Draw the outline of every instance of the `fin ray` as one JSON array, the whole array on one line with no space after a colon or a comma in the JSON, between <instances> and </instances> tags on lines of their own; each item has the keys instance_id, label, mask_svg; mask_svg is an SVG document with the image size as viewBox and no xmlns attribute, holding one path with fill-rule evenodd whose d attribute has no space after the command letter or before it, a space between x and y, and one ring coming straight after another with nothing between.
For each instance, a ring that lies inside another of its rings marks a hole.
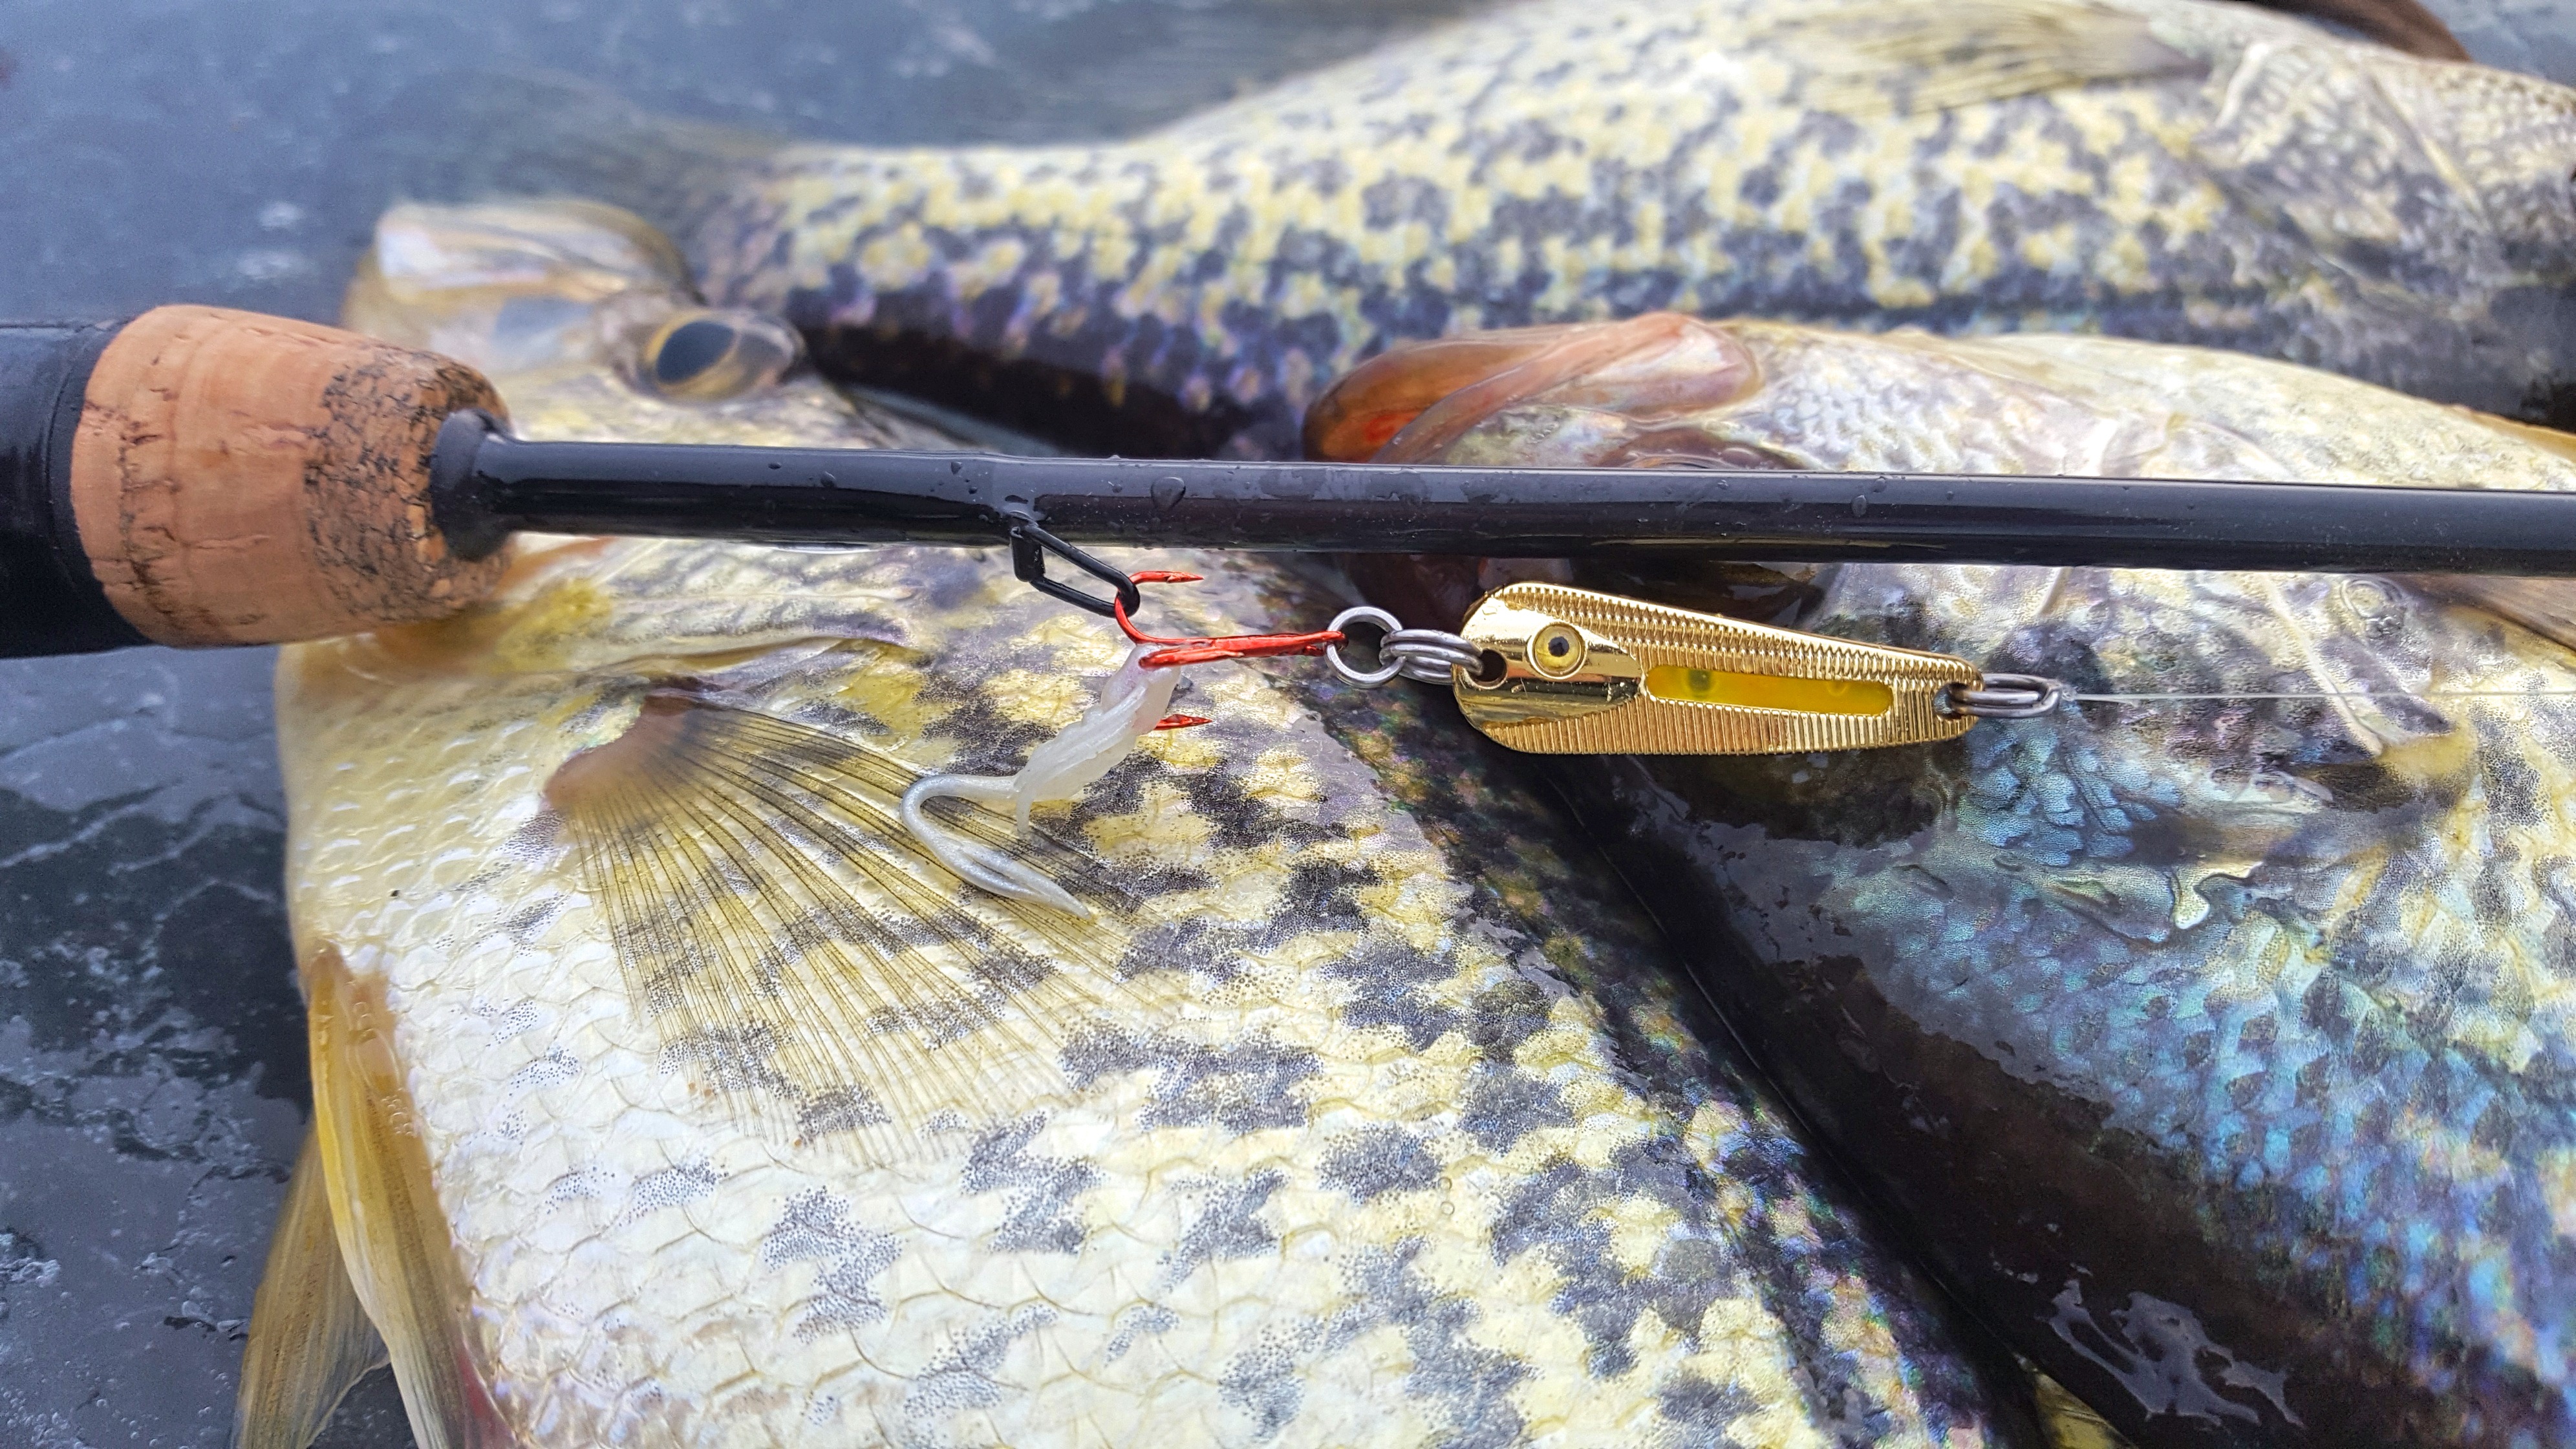
<instances>
[{"instance_id":1,"label":"fin ray","mask_svg":"<svg viewBox=\"0 0 2576 1449\"><path fill-rule=\"evenodd\" d=\"M513 1442L480 1376L468 1331L469 1293L435 1189L391 1036L393 1021L379 982L358 980L335 948L325 943L305 964L315 1103L314 1133L333 1226L352 1290L383 1337L419 1449L498 1449Z\"/></svg>"},{"instance_id":2,"label":"fin ray","mask_svg":"<svg viewBox=\"0 0 2576 1449\"><path fill-rule=\"evenodd\" d=\"M1762 30L1759 42L1794 52L1809 71L1802 97L1808 104L1855 117L1950 109L2091 84L2206 74L2205 64L2159 41L2144 17L2062 0L1902 0L1898 3L1834 8Z\"/></svg>"},{"instance_id":3,"label":"fin ray","mask_svg":"<svg viewBox=\"0 0 2576 1449\"><path fill-rule=\"evenodd\" d=\"M237 1400L236 1449L306 1449L321 1432L347 1391L367 1372L386 1361L385 1347L351 1284L334 1229L316 1129L309 1127L297 1159L254 1301Z\"/></svg>"},{"instance_id":4,"label":"fin ray","mask_svg":"<svg viewBox=\"0 0 2576 1449\"><path fill-rule=\"evenodd\" d=\"M2433 595L2484 610L2565 647L2576 648L2576 580L2465 575L2405 575L2405 579Z\"/></svg>"},{"instance_id":5,"label":"fin ray","mask_svg":"<svg viewBox=\"0 0 2576 1449\"><path fill-rule=\"evenodd\" d=\"M753 1110L792 1113L799 1135L850 1130L874 1153L900 1155L942 1112L998 1120L1062 1085L1061 1050L1070 1031L1105 1009L1135 1015L1138 989L1114 975L1123 940L1117 926L989 895L953 879L903 829L897 802L919 773L883 752L823 730L672 688L654 690L624 737L569 760L546 789L571 841L582 883L601 907L636 1009L655 1024L668 1068L687 1071ZM1092 854L977 805L942 809L957 833L1023 861L1119 919L1133 917L1132 893Z\"/></svg>"},{"instance_id":6,"label":"fin ray","mask_svg":"<svg viewBox=\"0 0 2576 1449\"><path fill-rule=\"evenodd\" d=\"M2483 609L2566 647L2576 648L2576 580L2458 575L2409 575L2407 580L2437 596ZM2533 448L2576 463L2576 435L2463 408L2457 411L2482 427Z\"/></svg>"}]
</instances>

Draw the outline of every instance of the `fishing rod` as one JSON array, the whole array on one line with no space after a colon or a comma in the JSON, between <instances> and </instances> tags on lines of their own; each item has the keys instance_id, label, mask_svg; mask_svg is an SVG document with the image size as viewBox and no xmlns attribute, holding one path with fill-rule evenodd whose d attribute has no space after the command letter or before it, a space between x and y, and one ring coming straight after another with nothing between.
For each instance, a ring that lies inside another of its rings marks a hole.
<instances>
[{"instance_id":1,"label":"fishing rod","mask_svg":"<svg viewBox=\"0 0 2576 1449\"><path fill-rule=\"evenodd\" d=\"M488 382L452 360L311 324L177 305L119 324L0 324L0 655L70 653L146 642L215 646L322 637L454 613L495 586L509 533L524 530L842 544L1009 545L1020 576L1083 607L1137 609L1135 585L1082 552L1090 546L1558 557L1679 550L1714 559L1963 563L2576 577L2576 494L2429 486L2373 487L2286 482L1672 469L1623 470L1070 458L803 448L529 441L509 435ZM1045 574L1050 554L1100 576L1117 598L1098 599Z\"/></svg>"}]
</instances>

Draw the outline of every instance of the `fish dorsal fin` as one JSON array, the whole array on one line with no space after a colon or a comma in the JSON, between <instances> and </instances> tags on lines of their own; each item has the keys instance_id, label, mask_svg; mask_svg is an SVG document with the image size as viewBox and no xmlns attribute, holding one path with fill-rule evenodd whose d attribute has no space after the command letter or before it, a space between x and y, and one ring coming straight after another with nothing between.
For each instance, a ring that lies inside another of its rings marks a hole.
<instances>
[{"instance_id":1,"label":"fish dorsal fin","mask_svg":"<svg viewBox=\"0 0 2576 1449\"><path fill-rule=\"evenodd\" d=\"M385 1347L351 1285L333 1226L316 1131L309 1128L296 1163L254 1302L237 1400L235 1449L308 1449L348 1390L367 1371L386 1361Z\"/></svg>"},{"instance_id":2,"label":"fish dorsal fin","mask_svg":"<svg viewBox=\"0 0 2576 1449\"><path fill-rule=\"evenodd\" d=\"M1761 30L1756 43L1793 54L1807 72L1800 96L1809 107L1858 116L1943 110L2098 83L2206 75L2206 64L2159 41L2143 16L2064 0L1902 0L1893 4L1835 6Z\"/></svg>"},{"instance_id":3,"label":"fish dorsal fin","mask_svg":"<svg viewBox=\"0 0 2576 1449\"><path fill-rule=\"evenodd\" d=\"M568 760L545 791L573 848L582 884L604 915L634 1009L655 1026L665 1070L780 1124L798 1142L839 1137L882 1159L910 1154L939 1123L1002 1118L1063 1089L1062 1051L1070 1035L1102 1015L1133 1017L1145 988L1116 975L1134 913L1128 888L1092 854L978 806L941 802L946 828L1038 871L1092 911L1091 918L989 894L959 881L913 841L897 804L920 772L877 749L812 726L665 687L648 694L636 722L618 739Z\"/></svg>"},{"instance_id":4,"label":"fish dorsal fin","mask_svg":"<svg viewBox=\"0 0 2576 1449\"><path fill-rule=\"evenodd\" d=\"M335 947L325 944L309 956L304 969L315 1102L314 1130L332 1217L351 1289L384 1339L418 1449L500 1449L513 1443L481 1378L469 1329L469 1289L433 1185L430 1163L395 1049L392 1018L380 980L355 976Z\"/></svg>"}]
</instances>

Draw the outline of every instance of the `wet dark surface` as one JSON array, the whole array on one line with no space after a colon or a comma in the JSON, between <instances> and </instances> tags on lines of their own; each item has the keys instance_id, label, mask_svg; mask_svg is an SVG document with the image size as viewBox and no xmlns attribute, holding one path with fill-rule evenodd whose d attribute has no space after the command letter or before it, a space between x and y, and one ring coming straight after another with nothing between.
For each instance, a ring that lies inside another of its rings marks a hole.
<instances>
[{"instance_id":1,"label":"wet dark surface","mask_svg":"<svg viewBox=\"0 0 2576 1449\"><path fill-rule=\"evenodd\" d=\"M1341 54L1466 0L792 0L684 0L632 7L585 0L269 0L17 0L1 14L0 315L102 316L188 299L326 319L374 216L392 199L454 192L472 159L454 155L456 80L485 71L562 71L659 109L822 137L885 141L1027 140L1127 133ZM0 664L0 1446L222 1445L246 1317L305 1108L300 1023L278 883L282 823L263 650L200 656L141 650L84 659ZM2439 9L2481 57L2576 78L2571 0L2442 0ZM398 1401L381 1373L360 1389L324 1442L337 1446L406 1444Z\"/></svg>"},{"instance_id":2,"label":"wet dark surface","mask_svg":"<svg viewBox=\"0 0 2576 1449\"><path fill-rule=\"evenodd\" d=\"M111 662L50 661L12 666L0 683L0 1055L0 1443L27 1444L220 1443L268 1217L300 1133L306 1084L279 899L280 815L262 656L149 653Z\"/></svg>"},{"instance_id":3,"label":"wet dark surface","mask_svg":"<svg viewBox=\"0 0 2576 1449\"><path fill-rule=\"evenodd\" d=\"M0 22L8 79L0 85L0 122L11 143L0 220L11 263L0 271L0 316L117 314L173 299L328 319L372 221L394 199L458 190L458 136L492 133L454 107L479 76L552 72L589 81L659 111L814 137L893 142L1054 139L1125 134L1362 48L1396 28L1471 0L849 0L819 7L788 0L369 0L15 0Z\"/></svg>"}]
</instances>

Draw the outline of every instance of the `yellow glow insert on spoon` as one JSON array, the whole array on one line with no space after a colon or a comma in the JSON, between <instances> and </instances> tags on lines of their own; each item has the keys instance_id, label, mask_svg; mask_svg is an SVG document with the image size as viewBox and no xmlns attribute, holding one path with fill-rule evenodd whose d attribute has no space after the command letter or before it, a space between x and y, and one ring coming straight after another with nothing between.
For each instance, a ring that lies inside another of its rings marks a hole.
<instances>
[{"instance_id":1,"label":"yellow glow insert on spoon","mask_svg":"<svg viewBox=\"0 0 2576 1449\"><path fill-rule=\"evenodd\" d=\"M1661 664L1645 671L1645 693L1662 700L1848 716L1880 716L1894 707L1894 691L1887 684L1871 680L1799 678Z\"/></svg>"}]
</instances>

